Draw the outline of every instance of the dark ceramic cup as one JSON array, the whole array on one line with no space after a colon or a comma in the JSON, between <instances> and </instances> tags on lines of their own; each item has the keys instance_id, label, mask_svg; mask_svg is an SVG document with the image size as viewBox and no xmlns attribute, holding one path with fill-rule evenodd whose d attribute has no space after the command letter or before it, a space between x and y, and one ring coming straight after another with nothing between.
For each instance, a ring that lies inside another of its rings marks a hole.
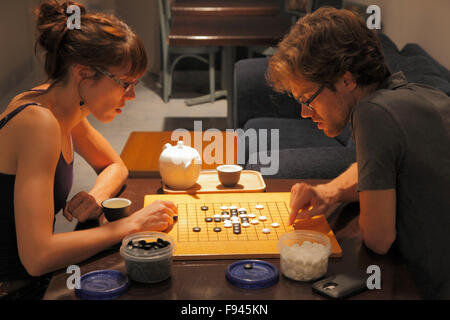
<instances>
[{"instance_id":1,"label":"dark ceramic cup","mask_svg":"<svg viewBox=\"0 0 450 320\"><path fill-rule=\"evenodd\" d=\"M102 202L102 206L105 217L110 222L118 220L128 216L130 212L130 207L132 202L130 200L123 198L111 198L113 199L108 199Z\"/></svg>"}]
</instances>

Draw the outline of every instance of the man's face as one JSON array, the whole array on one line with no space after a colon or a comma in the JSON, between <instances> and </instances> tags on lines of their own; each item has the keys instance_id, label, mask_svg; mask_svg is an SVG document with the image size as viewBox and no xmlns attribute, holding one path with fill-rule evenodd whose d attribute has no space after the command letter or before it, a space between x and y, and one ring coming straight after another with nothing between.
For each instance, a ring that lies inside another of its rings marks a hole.
<instances>
[{"instance_id":1,"label":"man's face","mask_svg":"<svg viewBox=\"0 0 450 320\"><path fill-rule=\"evenodd\" d=\"M354 100L349 89L348 84L344 84L343 78L336 83L336 92L326 87L318 94L310 104L311 108L301 104L301 115L304 119L310 117L325 134L330 137L336 137L345 129L349 120L351 109ZM290 86L292 95L300 102L306 102L320 89L320 85L300 80L291 82Z\"/></svg>"}]
</instances>

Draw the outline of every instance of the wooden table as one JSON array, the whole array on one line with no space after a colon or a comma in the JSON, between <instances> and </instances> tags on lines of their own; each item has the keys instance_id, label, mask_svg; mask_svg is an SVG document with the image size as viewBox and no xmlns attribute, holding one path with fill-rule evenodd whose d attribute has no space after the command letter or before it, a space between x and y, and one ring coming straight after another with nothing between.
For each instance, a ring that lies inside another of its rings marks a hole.
<instances>
[{"instance_id":1,"label":"wooden table","mask_svg":"<svg viewBox=\"0 0 450 320\"><path fill-rule=\"evenodd\" d=\"M280 11L279 4L274 0L263 0L265 1L257 0L176 0L172 7L172 15L175 16L200 15L209 16L213 15L216 16L231 15L235 16L239 15L250 16L248 15L269 16L277 15Z\"/></svg>"},{"instance_id":2,"label":"wooden table","mask_svg":"<svg viewBox=\"0 0 450 320\"><path fill-rule=\"evenodd\" d=\"M176 16L173 18L169 40L170 46L184 46L188 47L203 46L222 46L222 89L226 90L227 102L228 121L229 128L237 128L236 118L234 120L235 109L233 101L233 94L234 86L233 82L234 74L235 48L241 46L264 46L268 47L276 45L290 29L291 25L291 17L287 15L281 15L274 16Z\"/></svg>"},{"instance_id":3,"label":"wooden table","mask_svg":"<svg viewBox=\"0 0 450 320\"><path fill-rule=\"evenodd\" d=\"M169 143L174 146L178 140L178 134L172 132L166 131L164 132L132 132L129 137L121 154L121 157L128 169L130 178L151 178L160 176L158 166L159 158L165 144ZM193 147L203 156L202 170L214 169L221 164L237 164L237 135L233 132L184 132L190 141L183 140L186 145ZM214 143L216 137L211 138L212 135L218 135L221 134L223 144L223 148L219 148L219 150L215 150L217 158L222 160L222 163L209 163L206 158L210 153L205 151L206 147L210 150L209 144ZM210 140L208 141L202 141L202 137Z\"/></svg>"},{"instance_id":4,"label":"wooden table","mask_svg":"<svg viewBox=\"0 0 450 320\"><path fill-rule=\"evenodd\" d=\"M120 299L157 300L256 300L262 302L272 300L322 300L325 299L311 291L311 283L305 283L293 281L281 276L277 284L269 288L258 290L244 290L231 285L225 278L226 269L234 260L204 260L200 261L173 261L172 277L164 282L150 285L133 283L129 289ZM375 265L380 266L382 279L382 289L366 291L350 299L380 299L384 300L399 299L418 299L417 291L408 273L393 251L383 257L373 253L362 244L358 223L358 215L359 209L357 204L351 204L346 206L338 208L329 219L329 223L334 232L343 250L343 257L338 259L330 259L327 274L331 275L346 272L365 271L368 266ZM133 201L133 211L143 207L144 195L161 192L160 179L129 179L126 183L128 187L123 196ZM101 269L114 269L125 273L125 264L116 247L95 256L80 265L82 274ZM75 300L74 291L68 289L66 283L69 275L65 273L65 269L55 273L46 293L43 299L50 300ZM271 180L266 180L267 192L281 192L289 191L295 180ZM279 259L264 259L267 261L279 268ZM175 316L175 310L164 310L166 315ZM321 181L305 181L311 183L316 184Z\"/></svg>"}]
</instances>

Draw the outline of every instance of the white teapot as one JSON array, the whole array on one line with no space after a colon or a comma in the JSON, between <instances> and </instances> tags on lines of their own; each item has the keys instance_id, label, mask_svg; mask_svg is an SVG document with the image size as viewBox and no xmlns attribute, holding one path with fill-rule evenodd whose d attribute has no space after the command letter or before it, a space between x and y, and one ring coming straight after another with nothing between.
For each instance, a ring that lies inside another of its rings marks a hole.
<instances>
[{"instance_id":1,"label":"white teapot","mask_svg":"<svg viewBox=\"0 0 450 320\"><path fill-rule=\"evenodd\" d=\"M159 159L159 170L163 183L172 189L189 189L196 183L199 177L201 168L201 159L200 155L196 149L184 145L183 141L178 141L177 145L173 146L169 143L165 145Z\"/></svg>"}]
</instances>

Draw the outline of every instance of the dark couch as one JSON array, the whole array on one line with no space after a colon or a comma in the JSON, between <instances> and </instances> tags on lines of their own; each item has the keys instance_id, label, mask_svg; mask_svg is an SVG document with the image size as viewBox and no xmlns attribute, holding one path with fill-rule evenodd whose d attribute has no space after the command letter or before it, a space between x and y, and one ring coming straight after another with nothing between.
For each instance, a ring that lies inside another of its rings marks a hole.
<instances>
[{"instance_id":1,"label":"dark couch","mask_svg":"<svg viewBox=\"0 0 450 320\"><path fill-rule=\"evenodd\" d=\"M292 98L285 94L276 93L266 84L265 77L267 66L267 58L241 60L235 64L235 88L234 92L235 118L235 128L252 129L273 129L279 129L279 170L277 174L269 177L276 178L332 179L347 169L351 163L356 162L355 148L349 127L339 136L335 138L330 138L323 134L310 119L301 119L300 114L300 105ZM408 81L429 85L441 90L450 96L450 72L436 61L417 44L407 44L400 52L395 44L381 32L379 35L387 63L393 73L403 71ZM246 157L246 169L261 171L265 166L258 163L249 163L250 156L247 146ZM265 148L258 147L257 152L266 152ZM270 134L267 146L270 146Z\"/></svg>"}]
</instances>

